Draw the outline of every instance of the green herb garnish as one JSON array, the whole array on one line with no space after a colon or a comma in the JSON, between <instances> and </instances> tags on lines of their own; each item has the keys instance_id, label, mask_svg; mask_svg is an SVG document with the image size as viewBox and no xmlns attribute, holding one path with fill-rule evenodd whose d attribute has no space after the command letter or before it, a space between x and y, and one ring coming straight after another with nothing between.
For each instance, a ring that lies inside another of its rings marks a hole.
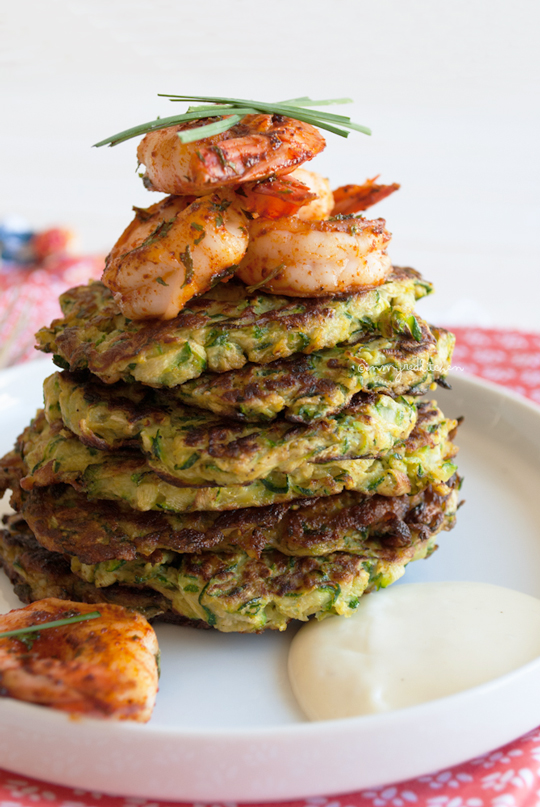
<instances>
[{"instance_id":1,"label":"green herb garnish","mask_svg":"<svg viewBox=\"0 0 540 807\"><path fill-rule=\"evenodd\" d=\"M32 650L33 645L40 637L40 632L35 632L30 634L22 634L17 637L25 646L28 651Z\"/></svg>"},{"instance_id":2,"label":"green herb garnish","mask_svg":"<svg viewBox=\"0 0 540 807\"><path fill-rule=\"evenodd\" d=\"M190 225L191 228L196 230L200 232L200 236L194 239L194 244L197 245L205 238L206 234L206 232L202 225L198 224L199 223L192 222Z\"/></svg>"},{"instance_id":3,"label":"green herb garnish","mask_svg":"<svg viewBox=\"0 0 540 807\"><path fill-rule=\"evenodd\" d=\"M285 116L308 123L347 138L351 129L369 135L371 129L352 122L350 117L313 110L313 107L352 103L352 99L347 98L319 100L315 101L306 96L274 103L267 103L235 98L185 96L159 93L158 96L168 98L173 102L206 102L204 106L189 107L186 113L164 118L158 118L123 131L94 144L97 148L106 145L113 146L137 136L186 122L196 120L211 121L200 126L177 133L182 143L192 142L224 132L240 122L244 116L259 113ZM218 117L217 121L211 119Z\"/></svg>"},{"instance_id":4,"label":"green herb garnish","mask_svg":"<svg viewBox=\"0 0 540 807\"><path fill-rule=\"evenodd\" d=\"M163 220L156 228L136 249L140 249L152 245L167 235L175 221L175 218L168 220Z\"/></svg>"},{"instance_id":5,"label":"green herb garnish","mask_svg":"<svg viewBox=\"0 0 540 807\"><path fill-rule=\"evenodd\" d=\"M277 277L277 276L286 265L283 263L273 269L263 280L256 284L249 286L247 286L246 290L249 295L266 284L272 280Z\"/></svg>"},{"instance_id":6,"label":"green herb garnish","mask_svg":"<svg viewBox=\"0 0 540 807\"><path fill-rule=\"evenodd\" d=\"M189 245L187 245L184 252L180 253L179 256L180 260L186 269L184 281L182 284L182 288L191 283L193 278L194 272L194 267L193 260L191 254Z\"/></svg>"},{"instance_id":7,"label":"green herb garnish","mask_svg":"<svg viewBox=\"0 0 540 807\"><path fill-rule=\"evenodd\" d=\"M4 632L0 633L0 639L12 636L18 636L33 632L39 632L42 630L76 623L92 619L98 618L102 615L98 611L80 615L64 619L47 622L36 625Z\"/></svg>"}]
</instances>

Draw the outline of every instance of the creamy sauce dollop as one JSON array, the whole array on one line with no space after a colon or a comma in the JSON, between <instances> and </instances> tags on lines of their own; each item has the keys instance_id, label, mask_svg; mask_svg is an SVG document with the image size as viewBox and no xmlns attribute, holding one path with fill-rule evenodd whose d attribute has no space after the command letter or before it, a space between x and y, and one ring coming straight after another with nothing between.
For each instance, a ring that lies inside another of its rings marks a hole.
<instances>
[{"instance_id":1,"label":"creamy sauce dollop","mask_svg":"<svg viewBox=\"0 0 540 807\"><path fill-rule=\"evenodd\" d=\"M441 582L403 585L362 598L356 613L351 618L333 617L303 626L293 640L289 655L289 675L294 692L303 711L313 721L385 712L406 707L450 695L492 680L525 664L540 655L540 599L498 586L471 582Z\"/></svg>"}]
</instances>

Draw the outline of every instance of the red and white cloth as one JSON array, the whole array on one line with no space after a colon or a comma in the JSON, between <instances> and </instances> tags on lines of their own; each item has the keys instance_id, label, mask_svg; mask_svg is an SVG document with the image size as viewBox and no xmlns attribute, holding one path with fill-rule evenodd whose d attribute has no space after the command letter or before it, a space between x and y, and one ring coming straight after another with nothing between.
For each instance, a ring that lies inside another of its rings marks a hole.
<instances>
[{"instance_id":1,"label":"red and white cloth","mask_svg":"<svg viewBox=\"0 0 540 807\"><path fill-rule=\"evenodd\" d=\"M540 730L535 730L511 744L462 765L401 783L339 796L317 797L279 803L279 807L540 807ZM162 807L171 806L172 802L159 802L144 798L118 797L49 784L0 770L0 807ZM176 803L182 807L237 807L230 802L191 805Z\"/></svg>"},{"instance_id":2,"label":"red and white cloth","mask_svg":"<svg viewBox=\"0 0 540 807\"><path fill-rule=\"evenodd\" d=\"M402 783L336 797L331 796L281 803L281 807L540 807L540 728L504 747L485 756L455 767ZM17 268L18 276L0 272L0 366L32 358L33 332L59 314L57 299L60 292L91 277L99 278L103 260L93 259L67 259L63 265L60 259L55 268L39 269ZM507 387L540 404L540 334L470 328L453 329L458 338L453 364L456 371L463 370ZM0 770L0 807L150 807L159 807L159 803L151 800L115 797L48 784ZM222 807L234 807L228 803Z\"/></svg>"},{"instance_id":3,"label":"red and white cloth","mask_svg":"<svg viewBox=\"0 0 540 807\"><path fill-rule=\"evenodd\" d=\"M36 357L34 334L42 327L61 315L58 299L59 295L71 287L85 283L90 279L99 279L103 271L103 259L95 257L74 257L59 255L44 264L36 266L0 264L0 369Z\"/></svg>"},{"instance_id":4,"label":"red and white cloth","mask_svg":"<svg viewBox=\"0 0 540 807\"><path fill-rule=\"evenodd\" d=\"M495 383L500 384L540 404L540 333L527 333L516 331L474 328L450 328L456 335L457 341L452 364L456 372L460 369Z\"/></svg>"},{"instance_id":5,"label":"red and white cloth","mask_svg":"<svg viewBox=\"0 0 540 807\"><path fill-rule=\"evenodd\" d=\"M41 327L61 315L58 296L72 286L85 283L90 279L99 279L103 270L103 258L77 256L74 248L75 236L69 229L55 227L38 232L32 231L26 222L16 217L10 217L0 222L0 369L35 357L34 344L34 334Z\"/></svg>"}]
</instances>

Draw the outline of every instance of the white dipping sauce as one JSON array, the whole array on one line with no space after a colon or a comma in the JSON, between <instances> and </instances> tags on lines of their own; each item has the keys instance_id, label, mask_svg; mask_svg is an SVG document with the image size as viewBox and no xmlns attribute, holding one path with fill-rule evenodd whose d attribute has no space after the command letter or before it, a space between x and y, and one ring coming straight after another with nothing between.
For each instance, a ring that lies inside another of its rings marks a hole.
<instances>
[{"instance_id":1,"label":"white dipping sauce","mask_svg":"<svg viewBox=\"0 0 540 807\"><path fill-rule=\"evenodd\" d=\"M311 622L299 630L292 643L289 656L289 675L294 692L303 711L313 721L384 712L410 706L456 693L494 679L523 665L540 655L540 599L495 585L469 582L441 582L403 585L363 597L354 615L349 618L331 617L321 622Z\"/></svg>"}]
</instances>

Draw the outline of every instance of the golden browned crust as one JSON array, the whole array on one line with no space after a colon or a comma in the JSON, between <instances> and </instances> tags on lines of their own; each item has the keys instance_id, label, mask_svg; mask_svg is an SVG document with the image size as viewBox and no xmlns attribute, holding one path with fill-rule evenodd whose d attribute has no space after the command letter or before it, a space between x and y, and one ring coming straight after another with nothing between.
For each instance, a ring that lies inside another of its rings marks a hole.
<instances>
[{"instance_id":1,"label":"golden browned crust","mask_svg":"<svg viewBox=\"0 0 540 807\"><path fill-rule=\"evenodd\" d=\"M207 409L226 416L249 421L268 420L283 412L285 418L295 422L312 422L339 410L350 403L359 392L383 392L391 396L425 394L433 383L443 378L449 372L454 337L443 329L431 328L417 316L419 332L416 339L410 336L388 339L376 335L366 336L353 344L330 348L307 355L298 353L291 357L277 360L266 365L248 364L241 368L223 373L206 373L171 390L168 394L189 404Z\"/></svg>"},{"instance_id":2,"label":"golden browned crust","mask_svg":"<svg viewBox=\"0 0 540 807\"><path fill-rule=\"evenodd\" d=\"M84 581L72 573L69 561L64 555L51 552L39 545L23 518L18 515L7 519L8 529L0 531L0 564L13 585L15 593L23 603L29 603L48 597L95 604L104 602L123 606L139 612L151 620L158 618L178 624L207 629L208 625L201 620L192 620L172 611L166 599L154 590L115 585L104 588L97 588L93 585Z\"/></svg>"},{"instance_id":3,"label":"golden browned crust","mask_svg":"<svg viewBox=\"0 0 540 807\"><path fill-rule=\"evenodd\" d=\"M23 514L41 544L49 550L76 556L89 564L115 559L132 560L138 555L149 556L157 549L170 549L184 554L241 549L253 557L259 557L265 549L275 548L288 555L319 555L344 550L355 553L367 553L375 543L378 551L405 546L438 530L443 519L453 522L455 503L451 496L459 483L457 475L445 485L432 485L413 496L388 497L348 491L333 496L305 501L295 501L256 508L246 508L229 511L204 511L178 514L156 511L143 512L131 509L126 504L102 499L93 500L68 485L56 484L22 491L19 484L26 472L22 458L14 452L8 456L2 469L5 487L12 489L12 506Z\"/></svg>"},{"instance_id":4,"label":"golden browned crust","mask_svg":"<svg viewBox=\"0 0 540 807\"><path fill-rule=\"evenodd\" d=\"M93 498L122 501L141 511L155 510L182 513L196 511L220 511L251 507L259 507L301 499L338 494L344 490L354 490L370 495L378 493L389 497L421 491L431 483L445 483L457 470L451 460L458 450L446 437L457 421L446 419L433 402L422 402L419 406L421 417L410 438L379 458L357 458L308 463L282 476L269 477L246 484L191 486L166 479L149 468L144 458L130 451L106 452L85 446L59 423L47 424L42 411L19 438L17 449L31 470L19 483L26 490L64 482Z\"/></svg>"},{"instance_id":5,"label":"golden browned crust","mask_svg":"<svg viewBox=\"0 0 540 807\"><path fill-rule=\"evenodd\" d=\"M154 386L173 386L200 375L206 369L223 372L251 361L265 363L299 351L308 353L378 329L383 333L402 332L405 317L401 316L399 326L392 322L393 311L410 316L415 299L430 293L432 287L413 270L396 268L376 294L368 292L317 298L294 298L249 291L243 284L234 281L222 284L190 302L174 319L165 321L149 320L134 322L123 317L109 290L101 282L75 288L62 295L60 299L64 316L53 321L50 327L41 329L36 336L39 350L56 354L60 365L73 371L88 368L107 383L135 379ZM154 362L159 355L159 371L153 372Z\"/></svg>"},{"instance_id":6,"label":"golden browned crust","mask_svg":"<svg viewBox=\"0 0 540 807\"><path fill-rule=\"evenodd\" d=\"M177 402L169 395L134 384L104 385L93 381L78 379L70 373L55 373L46 380L44 386L45 411L48 421L54 429L61 423L72 432L90 449L118 451L134 447L144 454L150 468L172 484L195 485L228 485L249 483L278 472L292 472L309 462L326 462L339 459L379 456L392 449L408 436L416 420L416 407L413 399L391 397L384 394L358 394L349 406L326 418L295 425L282 418L259 424L244 423Z\"/></svg>"}]
</instances>

